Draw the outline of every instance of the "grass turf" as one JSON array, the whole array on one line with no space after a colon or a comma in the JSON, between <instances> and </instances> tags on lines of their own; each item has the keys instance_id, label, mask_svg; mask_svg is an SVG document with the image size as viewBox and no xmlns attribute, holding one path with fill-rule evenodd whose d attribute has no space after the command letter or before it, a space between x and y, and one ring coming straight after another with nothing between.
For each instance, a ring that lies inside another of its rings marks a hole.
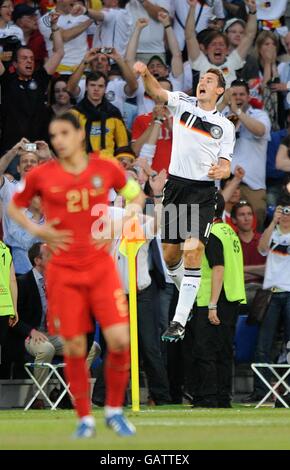
<instances>
[{"instance_id":1,"label":"grass turf","mask_svg":"<svg viewBox=\"0 0 290 470\"><path fill-rule=\"evenodd\" d=\"M126 414L137 427L137 435L130 438L121 438L105 427L103 419L103 412L99 409L94 410L97 424L97 435L94 439L76 441L71 438L76 422L73 411L58 410L53 412L48 410L36 411L0 410L0 449L102 449L106 450L123 449L140 449L155 450L176 449L180 450L201 449L290 449L290 410L284 409L261 408L257 410L252 408L235 405L233 409L220 410L208 409L192 409L186 406L182 406L151 408L143 407L139 413L134 413L127 409Z\"/></svg>"}]
</instances>

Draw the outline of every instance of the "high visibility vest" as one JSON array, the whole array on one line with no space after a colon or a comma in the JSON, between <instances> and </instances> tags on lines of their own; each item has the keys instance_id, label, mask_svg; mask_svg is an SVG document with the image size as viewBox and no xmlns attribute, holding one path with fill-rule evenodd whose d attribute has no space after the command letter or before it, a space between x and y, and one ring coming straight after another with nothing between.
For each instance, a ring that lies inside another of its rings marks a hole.
<instances>
[{"instance_id":1,"label":"high visibility vest","mask_svg":"<svg viewBox=\"0 0 290 470\"><path fill-rule=\"evenodd\" d=\"M10 288L10 273L12 258L10 251L6 245L0 240L0 316L15 316L15 314Z\"/></svg>"},{"instance_id":2,"label":"high visibility vest","mask_svg":"<svg viewBox=\"0 0 290 470\"><path fill-rule=\"evenodd\" d=\"M223 246L224 262L224 280L223 285L226 297L229 302L240 301L241 303L245 303L246 295L245 291L244 274L243 255L240 240L232 228L227 223L217 223L212 226L211 233L215 235L221 242ZM208 306L211 299L212 270L209 265L206 255L203 256L201 271L201 284L197 296L197 306Z\"/></svg>"}]
</instances>

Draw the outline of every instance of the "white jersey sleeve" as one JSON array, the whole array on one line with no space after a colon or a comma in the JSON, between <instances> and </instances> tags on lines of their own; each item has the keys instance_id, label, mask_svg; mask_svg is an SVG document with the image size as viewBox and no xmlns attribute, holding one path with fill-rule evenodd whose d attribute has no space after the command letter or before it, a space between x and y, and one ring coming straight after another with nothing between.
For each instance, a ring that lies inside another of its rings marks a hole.
<instances>
[{"instance_id":1,"label":"white jersey sleeve","mask_svg":"<svg viewBox=\"0 0 290 470\"><path fill-rule=\"evenodd\" d=\"M167 105L173 115L177 115L181 114L185 111L189 111L193 114L200 114L198 113L197 104L197 99L193 97L189 97L189 96L182 92L177 91L175 92L171 92L167 91L168 96Z\"/></svg>"},{"instance_id":2,"label":"white jersey sleeve","mask_svg":"<svg viewBox=\"0 0 290 470\"><path fill-rule=\"evenodd\" d=\"M223 138L220 144L220 151L218 157L219 158L223 158L229 160L231 162L235 144L235 128L232 122L225 118L224 133Z\"/></svg>"}]
</instances>

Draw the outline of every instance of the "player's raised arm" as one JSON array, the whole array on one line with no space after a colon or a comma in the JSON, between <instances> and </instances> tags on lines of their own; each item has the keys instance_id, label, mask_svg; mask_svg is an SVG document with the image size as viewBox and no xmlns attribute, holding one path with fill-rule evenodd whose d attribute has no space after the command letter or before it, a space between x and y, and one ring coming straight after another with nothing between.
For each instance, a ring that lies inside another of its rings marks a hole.
<instances>
[{"instance_id":1,"label":"player's raised arm","mask_svg":"<svg viewBox=\"0 0 290 470\"><path fill-rule=\"evenodd\" d=\"M158 103L162 103L166 104L168 100L168 92L162 88L160 84L153 76L149 71L147 67L144 63L140 62L135 62L133 69L136 74L141 76L143 80L144 86L147 94L154 100Z\"/></svg>"}]
</instances>

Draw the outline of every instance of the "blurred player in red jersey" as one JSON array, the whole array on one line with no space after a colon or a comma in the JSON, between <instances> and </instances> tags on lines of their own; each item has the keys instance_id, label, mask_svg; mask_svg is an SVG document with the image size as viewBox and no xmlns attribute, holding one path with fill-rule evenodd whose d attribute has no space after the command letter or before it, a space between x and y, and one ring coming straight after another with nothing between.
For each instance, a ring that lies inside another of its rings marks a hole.
<instances>
[{"instance_id":1,"label":"blurred player in red jersey","mask_svg":"<svg viewBox=\"0 0 290 470\"><path fill-rule=\"evenodd\" d=\"M107 207L109 190L113 188L129 201L134 202L140 209L144 203L144 196L138 184L132 180L128 180L122 167L116 162L99 158L97 154L86 155L83 146L85 135L76 117L68 113L53 120L49 126L51 141L58 158L39 166L27 174L9 207L9 215L29 232L43 240L51 247L52 255L47 267L46 277L48 301L48 323L50 334L60 334L65 341L66 378L74 398L74 405L80 420L75 437L92 437L95 433L95 422L91 414L89 382L89 376L85 359L86 355L86 333L92 329L92 319L89 312L93 312L101 327L108 346L108 352L106 362L106 378L107 392L105 412L106 424L120 435L130 435L135 433L134 427L125 418L122 412L122 406L129 377L130 364L128 310L126 300L112 259L104 245L94 241L91 234L92 227L99 217L97 207ZM40 227L32 222L22 213L22 208L29 206L30 201L35 194L41 196L46 223Z\"/></svg>"}]
</instances>

